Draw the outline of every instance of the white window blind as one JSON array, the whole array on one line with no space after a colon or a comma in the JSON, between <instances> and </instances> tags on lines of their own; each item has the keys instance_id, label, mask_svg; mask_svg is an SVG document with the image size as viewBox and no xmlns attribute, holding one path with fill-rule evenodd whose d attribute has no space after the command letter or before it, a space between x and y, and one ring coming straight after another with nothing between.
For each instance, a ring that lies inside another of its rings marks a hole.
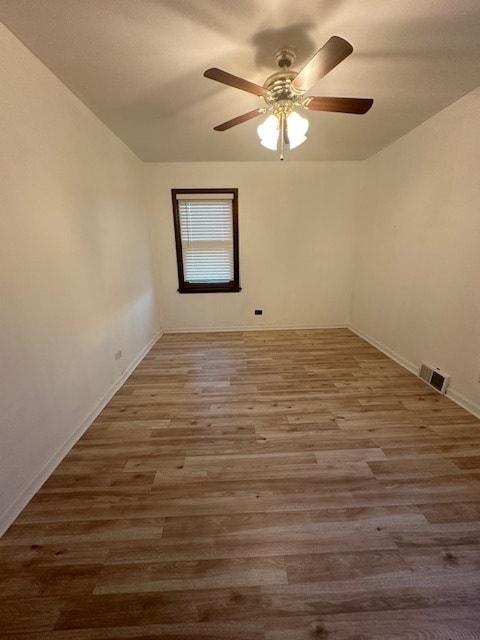
<instances>
[{"instance_id":1,"label":"white window blind","mask_svg":"<svg viewBox=\"0 0 480 640\"><path fill-rule=\"evenodd\" d=\"M183 260L184 278L185 282L194 283L228 283L234 279L234 256L233 235L232 208L233 194L196 194L192 197L177 193Z\"/></svg>"}]
</instances>

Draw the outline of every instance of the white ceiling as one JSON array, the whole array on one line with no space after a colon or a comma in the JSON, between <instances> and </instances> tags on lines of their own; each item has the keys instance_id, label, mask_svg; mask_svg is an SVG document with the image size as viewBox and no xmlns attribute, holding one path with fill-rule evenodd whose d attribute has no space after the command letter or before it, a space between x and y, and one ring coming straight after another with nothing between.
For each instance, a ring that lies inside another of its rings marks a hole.
<instances>
[{"instance_id":1,"label":"white ceiling","mask_svg":"<svg viewBox=\"0 0 480 640\"><path fill-rule=\"evenodd\" d=\"M480 84L480 0L0 0L0 17L8 28L62 80L84 103L144 161L253 161L276 160L279 155L260 146L255 129L261 121L260 117L223 132L215 132L212 127L262 105L263 99L202 77L205 69L215 66L259 84L275 70L274 51L292 45L297 51L296 70L334 34L351 41L355 52L309 90L308 95L372 97L376 100L370 112L363 116L315 112L308 113L310 128L307 142L287 155L292 160L353 160L367 158Z\"/></svg>"}]
</instances>

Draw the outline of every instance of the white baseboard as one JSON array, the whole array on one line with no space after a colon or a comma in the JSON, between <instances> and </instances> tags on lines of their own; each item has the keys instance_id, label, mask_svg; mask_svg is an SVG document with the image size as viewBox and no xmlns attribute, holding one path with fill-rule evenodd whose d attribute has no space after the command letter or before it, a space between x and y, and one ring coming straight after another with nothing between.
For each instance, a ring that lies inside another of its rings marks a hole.
<instances>
[{"instance_id":1,"label":"white baseboard","mask_svg":"<svg viewBox=\"0 0 480 640\"><path fill-rule=\"evenodd\" d=\"M454 389L448 388L446 394L450 399L476 417L480 419L480 405L472 401L468 398L459 392Z\"/></svg>"},{"instance_id":2,"label":"white baseboard","mask_svg":"<svg viewBox=\"0 0 480 640\"><path fill-rule=\"evenodd\" d=\"M193 327L165 328L163 334L186 333L216 333L239 332L259 331L290 330L306 330L329 329L343 329L350 328L345 324L326 324L286 325L267 325L263 324L258 326L250 325L226 326L225 327L219 326L214 328L205 326Z\"/></svg>"},{"instance_id":3,"label":"white baseboard","mask_svg":"<svg viewBox=\"0 0 480 640\"><path fill-rule=\"evenodd\" d=\"M351 326L347 327L354 333L360 337L396 362L409 371L418 377L418 369L415 365L370 336ZM467 411L476 417L480 419L480 405L465 396L453 388L449 387L445 395L454 402Z\"/></svg>"},{"instance_id":4,"label":"white baseboard","mask_svg":"<svg viewBox=\"0 0 480 640\"><path fill-rule=\"evenodd\" d=\"M161 337L162 331L154 336L122 374L107 391L83 420L74 430L64 443L60 446L40 472L34 477L0 517L0 537L4 534L18 516L71 449L97 417L156 342Z\"/></svg>"},{"instance_id":5,"label":"white baseboard","mask_svg":"<svg viewBox=\"0 0 480 640\"><path fill-rule=\"evenodd\" d=\"M367 342L383 353L406 369L411 372L417 375L417 369L414 364L401 356L401 355L390 349L370 336L355 328L351 326L347 327L354 333Z\"/></svg>"}]
</instances>

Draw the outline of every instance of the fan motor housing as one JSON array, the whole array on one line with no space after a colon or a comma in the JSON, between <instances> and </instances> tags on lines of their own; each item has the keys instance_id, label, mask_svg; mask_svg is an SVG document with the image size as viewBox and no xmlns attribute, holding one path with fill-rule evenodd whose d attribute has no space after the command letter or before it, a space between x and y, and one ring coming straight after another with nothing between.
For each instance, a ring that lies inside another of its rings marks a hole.
<instances>
[{"instance_id":1,"label":"fan motor housing","mask_svg":"<svg viewBox=\"0 0 480 640\"><path fill-rule=\"evenodd\" d=\"M268 90L269 96L265 98L266 102L271 105L280 100L287 100L296 102L302 94L294 90L291 84L293 80L296 76L298 72L287 70L281 70L268 77L263 86Z\"/></svg>"}]
</instances>

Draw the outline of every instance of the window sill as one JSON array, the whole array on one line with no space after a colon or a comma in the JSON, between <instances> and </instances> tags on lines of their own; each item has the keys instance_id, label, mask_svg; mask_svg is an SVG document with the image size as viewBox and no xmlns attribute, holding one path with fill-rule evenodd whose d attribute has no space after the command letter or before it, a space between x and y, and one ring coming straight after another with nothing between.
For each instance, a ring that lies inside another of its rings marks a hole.
<instances>
[{"instance_id":1,"label":"window sill","mask_svg":"<svg viewBox=\"0 0 480 640\"><path fill-rule=\"evenodd\" d=\"M233 285L229 283L228 285L205 285L201 284L195 285L187 285L179 287L177 291L182 294L203 293L232 293L241 291L241 287L237 284Z\"/></svg>"}]
</instances>

